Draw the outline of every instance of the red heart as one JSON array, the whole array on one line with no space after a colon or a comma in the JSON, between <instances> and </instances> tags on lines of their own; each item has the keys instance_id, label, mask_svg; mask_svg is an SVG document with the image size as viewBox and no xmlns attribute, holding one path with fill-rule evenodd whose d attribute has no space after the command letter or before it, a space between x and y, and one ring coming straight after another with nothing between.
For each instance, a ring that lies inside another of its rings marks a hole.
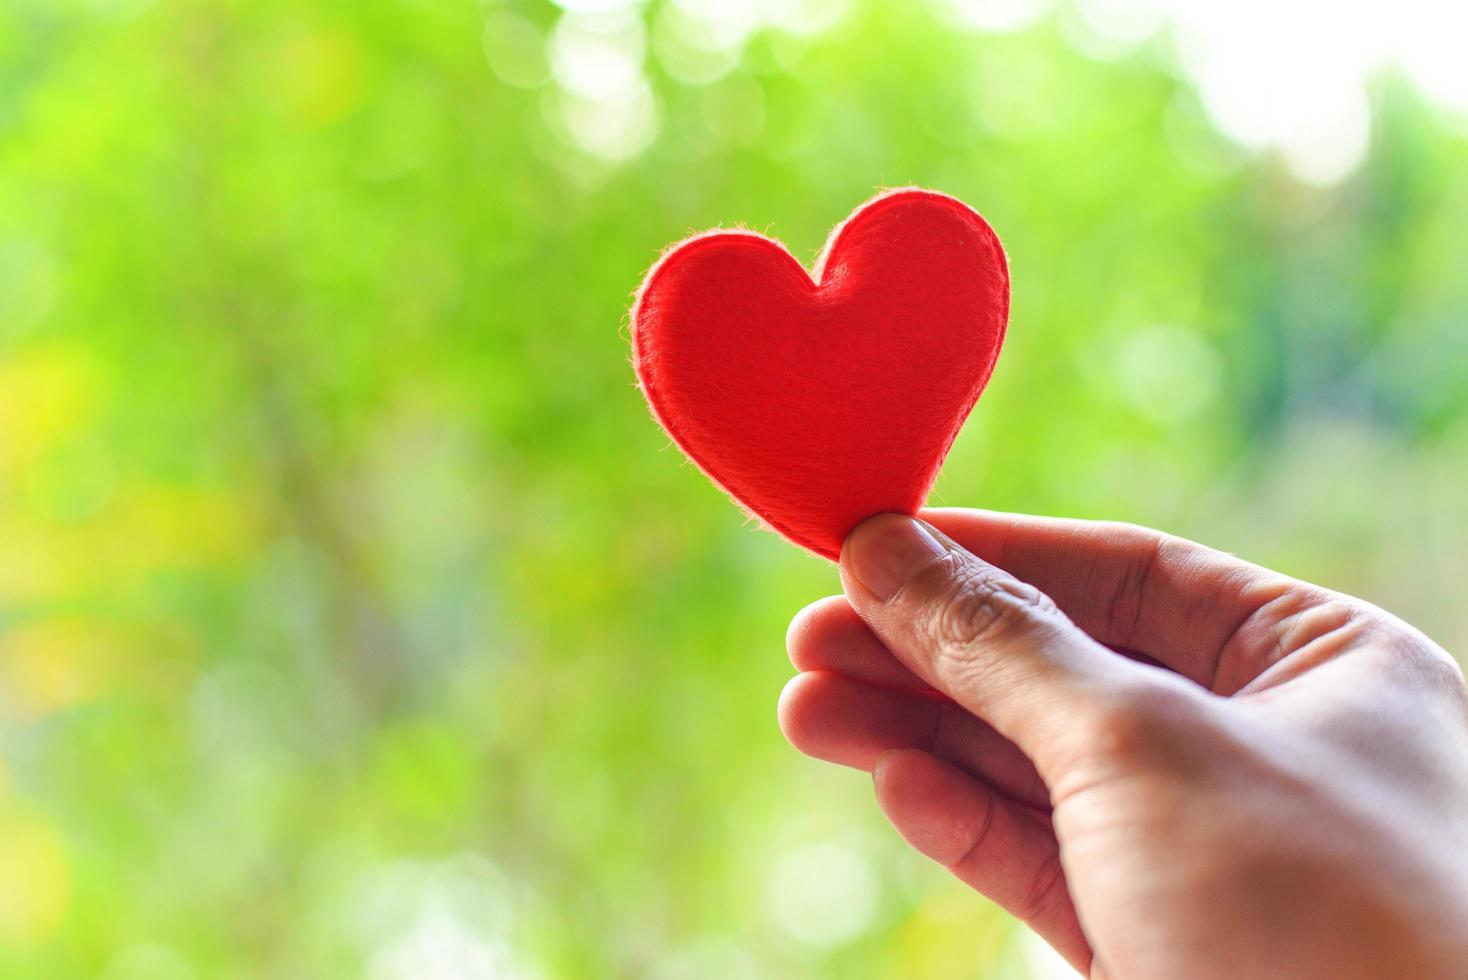
<instances>
[{"instance_id":1,"label":"red heart","mask_svg":"<svg viewBox=\"0 0 1468 980\"><path fill-rule=\"evenodd\" d=\"M981 216L956 198L909 187L879 195L860 207L832 233L812 278L782 244L750 231L712 231L689 239L667 251L644 280L632 312L634 367L653 413L679 447L720 487L790 540L834 560L848 531L869 515L890 511L914 513L920 508L957 433L989 379L1005 334L1010 292L1006 258L998 238Z\"/></svg>"}]
</instances>

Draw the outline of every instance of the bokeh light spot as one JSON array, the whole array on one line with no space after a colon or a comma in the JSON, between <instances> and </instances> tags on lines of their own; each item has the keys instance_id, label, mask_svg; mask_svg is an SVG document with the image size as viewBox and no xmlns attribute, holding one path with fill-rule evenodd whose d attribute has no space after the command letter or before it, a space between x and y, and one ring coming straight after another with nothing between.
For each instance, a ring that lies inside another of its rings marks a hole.
<instances>
[{"instance_id":1,"label":"bokeh light spot","mask_svg":"<svg viewBox=\"0 0 1468 980\"><path fill-rule=\"evenodd\" d=\"M552 34L550 52L552 70L557 81L567 92L590 99L609 102L626 101L643 83L641 72L645 41L641 19L633 14L597 15L568 15L562 17Z\"/></svg>"},{"instance_id":2,"label":"bokeh light spot","mask_svg":"<svg viewBox=\"0 0 1468 980\"><path fill-rule=\"evenodd\" d=\"M936 0L939 11L961 26L989 32L1008 32L1017 31L1027 27L1048 12L1051 5L1050 0Z\"/></svg>"},{"instance_id":3,"label":"bokeh light spot","mask_svg":"<svg viewBox=\"0 0 1468 980\"><path fill-rule=\"evenodd\" d=\"M878 908L879 888L876 874L868 858L847 845L835 842L817 842L797 846L780 856L768 881L767 896L769 914L781 931L803 944L820 948L833 947L854 939L871 926Z\"/></svg>"},{"instance_id":4,"label":"bokeh light spot","mask_svg":"<svg viewBox=\"0 0 1468 980\"><path fill-rule=\"evenodd\" d=\"M490 12L486 20L482 36L485 55L491 69L500 80L512 86L523 88L535 88L549 80L549 69L546 61L544 40L534 24L508 10L496 9Z\"/></svg>"},{"instance_id":5,"label":"bokeh light spot","mask_svg":"<svg viewBox=\"0 0 1468 980\"><path fill-rule=\"evenodd\" d=\"M1138 412L1156 421L1169 422L1184 419L1204 407L1218 395L1222 381L1222 366L1216 351L1195 331L1176 326L1160 325L1145 328L1128 335L1118 348L1116 360L1116 386Z\"/></svg>"}]
</instances>

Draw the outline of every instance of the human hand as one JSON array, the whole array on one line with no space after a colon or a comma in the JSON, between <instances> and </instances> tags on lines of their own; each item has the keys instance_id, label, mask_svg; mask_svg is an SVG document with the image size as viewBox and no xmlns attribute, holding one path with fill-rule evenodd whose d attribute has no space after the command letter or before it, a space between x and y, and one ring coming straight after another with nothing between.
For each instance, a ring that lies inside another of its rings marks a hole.
<instances>
[{"instance_id":1,"label":"human hand","mask_svg":"<svg viewBox=\"0 0 1468 980\"><path fill-rule=\"evenodd\" d=\"M1419 631L1367 603L1279 575L1196 544L1135 526L933 509L919 522L896 514L874 517L851 533L840 556L844 595L818 601L794 617L787 642L798 673L781 695L780 724L792 744L809 755L872 772L880 806L908 843L1029 924L1079 970L1095 978L1468 978L1468 697L1458 665Z\"/></svg>"}]
</instances>

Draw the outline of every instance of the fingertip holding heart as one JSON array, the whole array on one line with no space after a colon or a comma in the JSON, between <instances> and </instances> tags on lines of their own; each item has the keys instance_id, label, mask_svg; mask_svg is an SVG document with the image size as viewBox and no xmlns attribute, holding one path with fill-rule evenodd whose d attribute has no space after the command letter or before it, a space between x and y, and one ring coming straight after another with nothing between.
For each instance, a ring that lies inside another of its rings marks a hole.
<instances>
[{"instance_id":1,"label":"fingertip holding heart","mask_svg":"<svg viewBox=\"0 0 1468 980\"><path fill-rule=\"evenodd\" d=\"M1011 291L1005 254L996 234L978 213L956 198L916 187L882 192L859 207L833 231L810 274L781 243L747 230L715 230L691 237L665 251L638 289L631 316L634 369L654 416L689 459L746 510L794 543L836 561L846 534L866 517L889 511L916 513L923 503L953 442L991 375L1005 335Z\"/></svg>"}]
</instances>

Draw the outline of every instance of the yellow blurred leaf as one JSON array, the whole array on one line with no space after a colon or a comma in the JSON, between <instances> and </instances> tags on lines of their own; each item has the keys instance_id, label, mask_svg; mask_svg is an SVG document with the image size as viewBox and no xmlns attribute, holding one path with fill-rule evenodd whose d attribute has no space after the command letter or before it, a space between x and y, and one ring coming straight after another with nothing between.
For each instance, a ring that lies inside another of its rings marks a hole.
<instances>
[{"instance_id":1,"label":"yellow blurred leaf","mask_svg":"<svg viewBox=\"0 0 1468 980\"><path fill-rule=\"evenodd\" d=\"M54 441L84 428L94 416L102 391L103 379L95 359L83 348L58 344L31 347L0 360L0 488L15 484L10 478L22 464Z\"/></svg>"},{"instance_id":2,"label":"yellow blurred leaf","mask_svg":"<svg viewBox=\"0 0 1468 980\"><path fill-rule=\"evenodd\" d=\"M178 653L186 645L180 629L166 624L128 624L77 616L29 621L0 632L0 683L3 687L3 701L12 717L30 723L55 711L119 690L179 688Z\"/></svg>"},{"instance_id":3,"label":"yellow blurred leaf","mask_svg":"<svg viewBox=\"0 0 1468 980\"><path fill-rule=\"evenodd\" d=\"M39 815L12 812L0 814L0 936L12 942L34 942L45 938L57 929L65 918L70 896L70 873L64 846L52 825Z\"/></svg>"},{"instance_id":4,"label":"yellow blurred leaf","mask_svg":"<svg viewBox=\"0 0 1468 980\"><path fill-rule=\"evenodd\" d=\"M336 28L316 27L304 29L290 37L279 52L279 69L275 78L279 94L289 112L298 120L314 127L324 127L346 116L361 99L364 81L364 60L361 46L350 33Z\"/></svg>"}]
</instances>

